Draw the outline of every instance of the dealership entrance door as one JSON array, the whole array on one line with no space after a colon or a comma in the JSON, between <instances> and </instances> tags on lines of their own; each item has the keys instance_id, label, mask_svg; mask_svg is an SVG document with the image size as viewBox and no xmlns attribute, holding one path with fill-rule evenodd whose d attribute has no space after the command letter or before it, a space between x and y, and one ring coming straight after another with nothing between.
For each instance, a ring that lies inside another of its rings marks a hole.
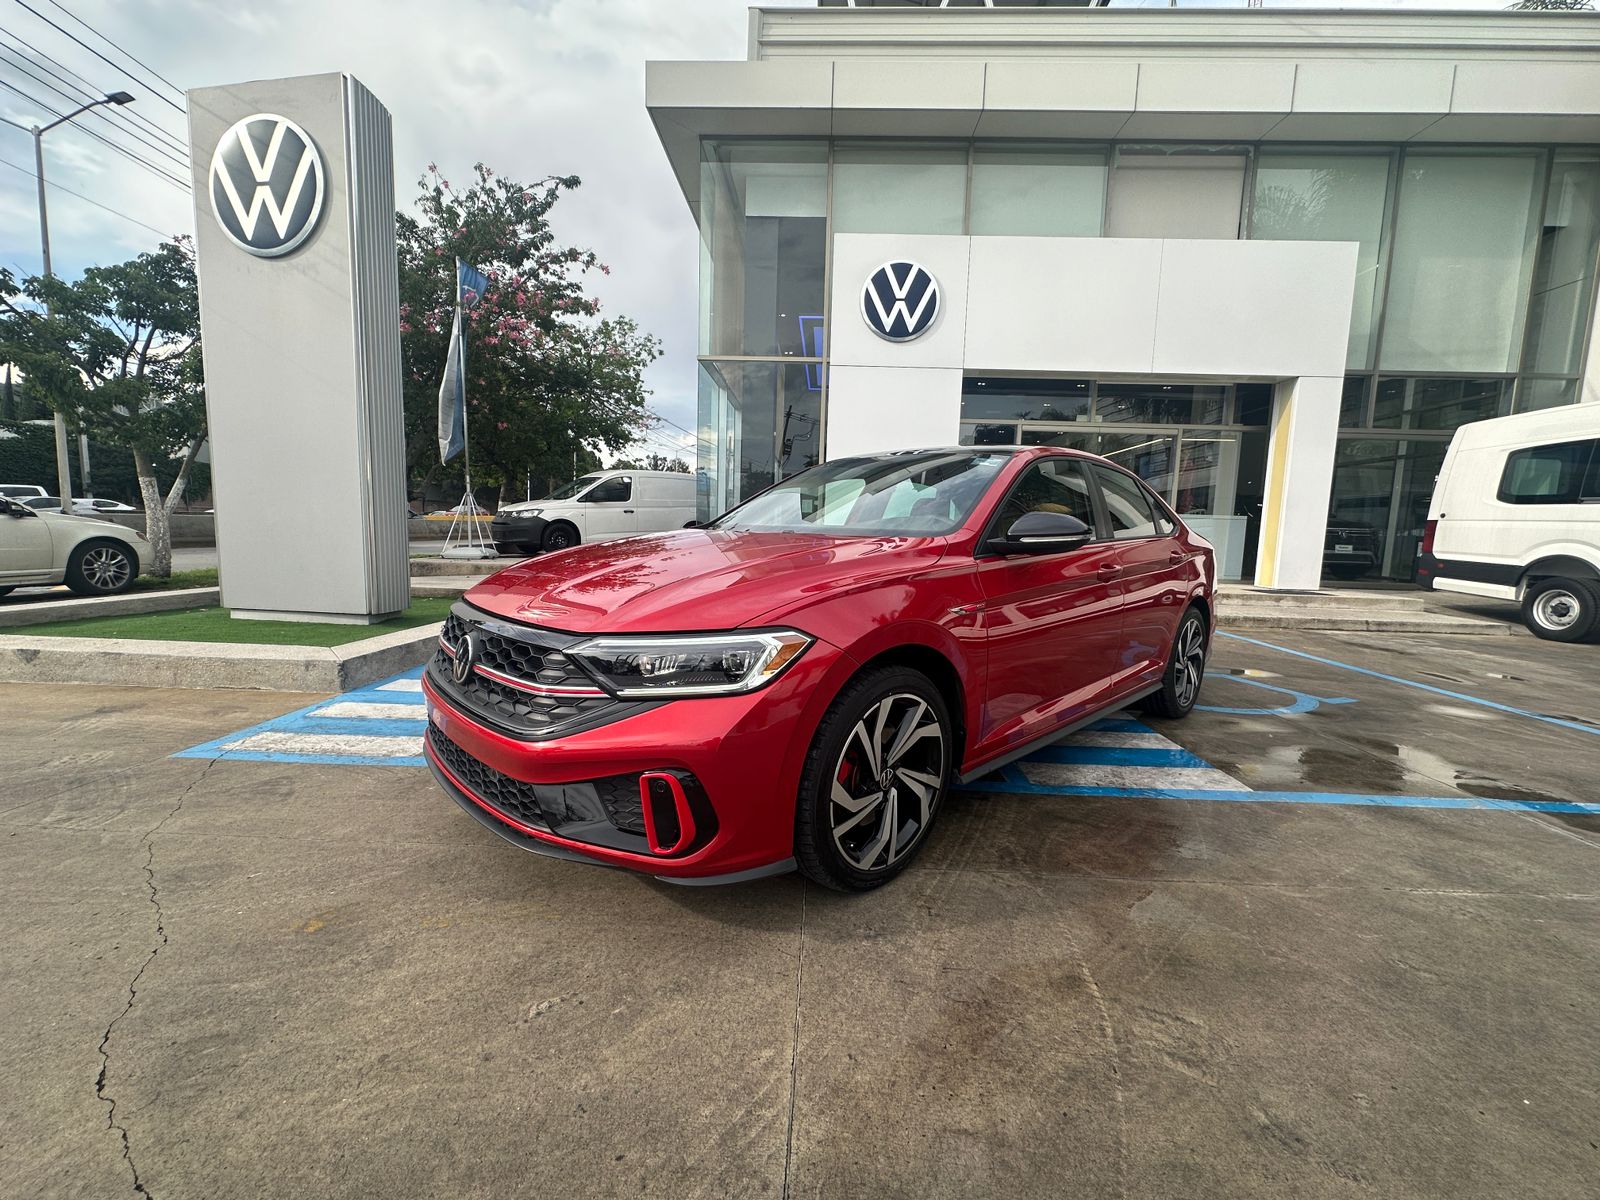
<instances>
[{"instance_id":1,"label":"dealership entrance door","mask_svg":"<svg viewBox=\"0 0 1600 1200\"><path fill-rule=\"evenodd\" d=\"M1125 381L970 375L963 380L961 442L970 445L1024 444L1066 446L1102 455L1138 474L1202 535L1217 547L1219 572L1223 579L1253 578L1265 493L1268 424L1272 402L1272 384L1163 381Z\"/></svg>"}]
</instances>

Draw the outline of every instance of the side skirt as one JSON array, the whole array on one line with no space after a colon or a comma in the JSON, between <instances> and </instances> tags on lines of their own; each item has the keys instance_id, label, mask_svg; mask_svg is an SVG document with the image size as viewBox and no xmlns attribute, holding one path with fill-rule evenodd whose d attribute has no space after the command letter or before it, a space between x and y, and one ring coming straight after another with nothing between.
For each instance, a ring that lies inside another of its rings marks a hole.
<instances>
[{"instance_id":1,"label":"side skirt","mask_svg":"<svg viewBox=\"0 0 1600 1200\"><path fill-rule=\"evenodd\" d=\"M1158 682L1130 693L1109 704L1049 733L964 772L958 778L959 783L968 784L1038 750L1054 743L1067 736L1160 690L1163 684Z\"/></svg>"}]
</instances>

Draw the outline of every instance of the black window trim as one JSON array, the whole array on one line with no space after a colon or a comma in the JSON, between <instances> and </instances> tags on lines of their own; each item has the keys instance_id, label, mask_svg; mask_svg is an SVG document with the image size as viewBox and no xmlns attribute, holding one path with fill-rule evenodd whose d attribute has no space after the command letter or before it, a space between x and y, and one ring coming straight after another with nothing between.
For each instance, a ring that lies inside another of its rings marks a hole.
<instances>
[{"instance_id":1,"label":"black window trim","mask_svg":"<svg viewBox=\"0 0 1600 1200\"><path fill-rule=\"evenodd\" d=\"M1094 464L1092 459L1074 454L1047 454L1032 459L1009 486L985 522L982 532L973 549L974 560L1003 559L1011 556L1002 555L988 549L990 542L1000 534L999 523L1006 506L1032 471L1047 462L1063 459L1076 463L1082 471L1088 487L1088 495L1096 518L1093 538L1087 543L1048 555L1034 555L1029 557L1041 559L1082 552L1090 548L1110 544L1111 540L1106 534L1110 524L1091 468Z\"/></svg>"}]
</instances>

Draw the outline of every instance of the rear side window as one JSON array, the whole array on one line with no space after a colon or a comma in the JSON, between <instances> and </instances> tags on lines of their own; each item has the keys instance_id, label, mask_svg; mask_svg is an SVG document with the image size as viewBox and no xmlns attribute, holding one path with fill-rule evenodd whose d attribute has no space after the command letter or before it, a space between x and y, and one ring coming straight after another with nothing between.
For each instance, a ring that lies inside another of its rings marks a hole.
<instances>
[{"instance_id":1,"label":"rear side window","mask_svg":"<svg viewBox=\"0 0 1600 1200\"><path fill-rule=\"evenodd\" d=\"M1158 526L1158 516L1139 484L1131 478L1119 472L1096 467L1096 474L1110 519L1113 539L1124 540L1154 536L1160 533L1170 532L1170 522L1166 521L1163 513Z\"/></svg>"},{"instance_id":2,"label":"rear side window","mask_svg":"<svg viewBox=\"0 0 1600 1200\"><path fill-rule=\"evenodd\" d=\"M631 477L614 477L600 483L580 498L583 503L609 503L628 502L632 493Z\"/></svg>"},{"instance_id":3,"label":"rear side window","mask_svg":"<svg viewBox=\"0 0 1600 1200\"><path fill-rule=\"evenodd\" d=\"M1566 442L1518 450L1508 455L1496 496L1501 502L1513 504L1559 504L1579 502L1586 491L1595 493L1592 465L1596 457L1596 439Z\"/></svg>"}]
</instances>

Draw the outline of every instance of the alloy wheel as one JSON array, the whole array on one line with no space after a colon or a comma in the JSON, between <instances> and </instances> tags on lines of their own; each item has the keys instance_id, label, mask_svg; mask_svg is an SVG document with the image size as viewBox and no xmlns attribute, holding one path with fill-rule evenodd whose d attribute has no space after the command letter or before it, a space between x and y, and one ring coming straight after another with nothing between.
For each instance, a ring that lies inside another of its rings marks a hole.
<instances>
[{"instance_id":1,"label":"alloy wheel","mask_svg":"<svg viewBox=\"0 0 1600 1200\"><path fill-rule=\"evenodd\" d=\"M126 555L113 547L102 546L93 548L86 553L82 563L82 574L93 588L103 591L114 591L127 582L131 573L131 565Z\"/></svg>"},{"instance_id":2,"label":"alloy wheel","mask_svg":"<svg viewBox=\"0 0 1600 1200\"><path fill-rule=\"evenodd\" d=\"M947 766L946 736L938 717L926 701L908 692L889 694L870 707L853 728L836 762L830 794L830 821L834 843L846 861L858 871L885 871L907 855L927 830L939 801Z\"/></svg>"},{"instance_id":3,"label":"alloy wheel","mask_svg":"<svg viewBox=\"0 0 1600 1200\"><path fill-rule=\"evenodd\" d=\"M1197 619L1186 620L1180 631L1174 665L1176 673L1174 683L1179 705L1186 710L1196 699L1202 682L1205 664L1205 640L1202 622Z\"/></svg>"}]
</instances>

